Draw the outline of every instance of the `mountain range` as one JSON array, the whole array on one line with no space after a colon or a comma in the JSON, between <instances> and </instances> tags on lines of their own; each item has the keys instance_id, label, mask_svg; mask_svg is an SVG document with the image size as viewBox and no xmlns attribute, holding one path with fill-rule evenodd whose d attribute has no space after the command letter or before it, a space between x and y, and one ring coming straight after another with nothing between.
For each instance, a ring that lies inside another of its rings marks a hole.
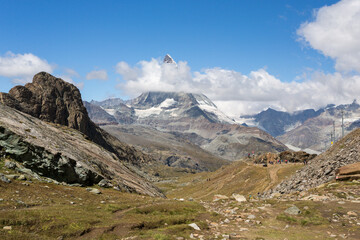
<instances>
[{"instance_id":1,"label":"mountain range","mask_svg":"<svg viewBox=\"0 0 360 240\"><path fill-rule=\"evenodd\" d=\"M124 125L131 124L131 126L146 126L159 131L170 133L187 140L194 144L211 153L228 160L237 160L253 152L260 153L269 152L276 152L288 149L284 145L267 133L255 127L248 127L237 124L234 119L229 117L217 108L213 102L203 94L199 94L179 92L148 92L142 94L137 98L126 101L119 99L110 99L100 102L92 101L89 103L85 102L90 118L96 123L100 125L113 125L114 122Z\"/></svg>"}]
</instances>

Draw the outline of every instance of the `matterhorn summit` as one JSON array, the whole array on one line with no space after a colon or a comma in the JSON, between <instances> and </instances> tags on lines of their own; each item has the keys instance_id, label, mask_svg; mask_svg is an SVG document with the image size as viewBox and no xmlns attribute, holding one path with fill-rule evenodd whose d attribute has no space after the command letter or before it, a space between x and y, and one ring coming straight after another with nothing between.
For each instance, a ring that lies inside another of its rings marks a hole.
<instances>
[{"instance_id":1,"label":"matterhorn summit","mask_svg":"<svg viewBox=\"0 0 360 240\"><path fill-rule=\"evenodd\" d=\"M173 59L169 54L166 54L166 55L163 60L163 63L176 64L176 63Z\"/></svg>"}]
</instances>

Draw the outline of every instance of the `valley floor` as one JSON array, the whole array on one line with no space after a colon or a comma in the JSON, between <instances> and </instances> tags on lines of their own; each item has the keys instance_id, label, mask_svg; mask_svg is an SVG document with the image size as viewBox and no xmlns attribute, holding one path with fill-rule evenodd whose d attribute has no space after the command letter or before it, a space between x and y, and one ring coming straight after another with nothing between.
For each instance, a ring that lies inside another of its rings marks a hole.
<instances>
[{"instance_id":1,"label":"valley floor","mask_svg":"<svg viewBox=\"0 0 360 240\"><path fill-rule=\"evenodd\" d=\"M154 198L93 186L103 192L99 194L91 193L84 188L45 182L12 179L10 184L0 181L0 239L178 239L296 239L360 239L360 183L356 181L348 182L331 182L313 190L271 199L259 199L256 192L266 190L303 166L295 164L272 166L267 168L238 161L231 166L226 166L213 173L178 173L176 177L164 177L158 184L167 195L168 199ZM12 170L5 169L0 160L0 172L7 175L18 175ZM243 194L247 201L239 202L231 197L233 193ZM299 211L295 216L284 211L295 205ZM188 225L194 222L201 230L196 230ZM160 176L166 174L158 169Z\"/></svg>"}]
</instances>

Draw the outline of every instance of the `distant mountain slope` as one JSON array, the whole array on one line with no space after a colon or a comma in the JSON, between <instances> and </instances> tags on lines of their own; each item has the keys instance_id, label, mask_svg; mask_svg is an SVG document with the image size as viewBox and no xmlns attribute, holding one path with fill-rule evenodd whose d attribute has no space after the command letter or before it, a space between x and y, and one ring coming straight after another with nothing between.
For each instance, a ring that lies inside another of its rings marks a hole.
<instances>
[{"instance_id":1,"label":"distant mountain slope","mask_svg":"<svg viewBox=\"0 0 360 240\"><path fill-rule=\"evenodd\" d=\"M130 124L132 125L124 124L120 124L116 125L106 125L101 127L115 136L121 141L129 144L133 146L136 146L144 152L150 155L155 159L159 159L164 164L173 167L188 168L197 171L213 171L228 163L229 162L200 148L200 147L194 144L182 137L175 134L160 131L149 126Z\"/></svg>"},{"instance_id":2,"label":"distant mountain slope","mask_svg":"<svg viewBox=\"0 0 360 240\"><path fill-rule=\"evenodd\" d=\"M347 135L328 150L311 161L310 163L300 170L290 178L280 184L272 191L269 193L287 193L305 190L316 187L324 183L335 179L335 172L339 167L357 162L360 162L360 129L357 129Z\"/></svg>"},{"instance_id":3,"label":"distant mountain slope","mask_svg":"<svg viewBox=\"0 0 360 240\"><path fill-rule=\"evenodd\" d=\"M241 116L241 119L245 121L249 125L255 125L263 129L269 133L273 136L276 137L285 133L295 128L303 123L308 119L313 118L319 115L323 112L323 109L316 111L312 109L309 109L292 113L274 110L274 109L269 108L265 111L263 111L255 115L251 115Z\"/></svg>"},{"instance_id":4,"label":"distant mountain slope","mask_svg":"<svg viewBox=\"0 0 360 240\"><path fill-rule=\"evenodd\" d=\"M110 100L106 100L103 102L91 102L91 104L96 104L117 119L119 123L133 124L150 126L159 130L169 132L187 139L193 143L198 145L202 148L216 155L229 160L235 160L243 157L252 152L282 151L288 149L284 145L275 139L269 134L256 128L250 128L236 124L234 120L230 118L220 111L212 101L203 94L198 94L178 92L147 92L134 99L121 103L115 100L113 105L109 104ZM116 116L125 116L133 121L123 121ZM96 122L97 117L93 114L89 115Z\"/></svg>"},{"instance_id":5,"label":"distant mountain slope","mask_svg":"<svg viewBox=\"0 0 360 240\"><path fill-rule=\"evenodd\" d=\"M120 161L116 155L106 150L100 146L88 140L86 136L78 131L58 124L48 123L14 109L6 106L0 103L0 152L5 153L22 164L27 168L42 176L54 179L60 182L73 183L80 183L86 185L91 185L97 183L104 178L111 182L116 186L125 191L136 192L153 196L164 196L158 189L127 167L125 163Z\"/></svg>"},{"instance_id":6,"label":"distant mountain slope","mask_svg":"<svg viewBox=\"0 0 360 240\"><path fill-rule=\"evenodd\" d=\"M324 108L321 114L304 122L303 124L288 132L276 138L282 142L302 149L310 149L318 151L323 151L331 146L331 134L333 134L333 127L335 122L335 141L340 140L342 133L342 111L344 114L344 134L348 133L359 126L358 124L360 117L360 106L355 100L352 104L340 105L338 106L330 105Z\"/></svg>"}]
</instances>

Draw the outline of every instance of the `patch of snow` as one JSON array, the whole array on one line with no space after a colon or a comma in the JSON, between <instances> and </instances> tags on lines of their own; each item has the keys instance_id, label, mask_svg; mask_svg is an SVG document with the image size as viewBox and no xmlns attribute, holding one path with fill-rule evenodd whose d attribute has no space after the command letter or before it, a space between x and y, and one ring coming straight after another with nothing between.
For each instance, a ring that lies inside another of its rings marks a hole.
<instances>
[{"instance_id":1,"label":"patch of snow","mask_svg":"<svg viewBox=\"0 0 360 240\"><path fill-rule=\"evenodd\" d=\"M288 147L290 150L297 151L301 151L301 148L299 148L289 144L285 144L287 148Z\"/></svg>"},{"instance_id":2,"label":"patch of snow","mask_svg":"<svg viewBox=\"0 0 360 240\"><path fill-rule=\"evenodd\" d=\"M309 154L318 154L318 156L321 152L308 148L304 149L299 148L289 144L285 144L290 150L297 151L303 151Z\"/></svg>"},{"instance_id":3,"label":"patch of snow","mask_svg":"<svg viewBox=\"0 0 360 240\"><path fill-rule=\"evenodd\" d=\"M258 124L255 120L255 118L245 118L237 117L239 118L234 118L235 122L239 124L243 124L244 123L250 127L258 127L259 123Z\"/></svg>"},{"instance_id":4,"label":"patch of snow","mask_svg":"<svg viewBox=\"0 0 360 240\"><path fill-rule=\"evenodd\" d=\"M116 111L115 109L104 109L107 113L113 116L115 116L113 115L117 112Z\"/></svg>"},{"instance_id":5,"label":"patch of snow","mask_svg":"<svg viewBox=\"0 0 360 240\"><path fill-rule=\"evenodd\" d=\"M232 124L237 123L217 108L215 104L211 102L208 98L202 95L198 94L199 95L194 95L199 105L200 109L209 113L211 113L217 116L220 121L230 123Z\"/></svg>"},{"instance_id":6,"label":"patch of snow","mask_svg":"<svg viewBox=\"0 0 360 240\"><path fill-rule=\"evenodd\" d=\"M168 108L176 104L177 103L174 99L170 98L172 99L166 99L158 106L161 108Z\"/></svg>"},{"instance_id":7,"label":"patch of snow","mask_svg":"<svg viewBox=\"0 0 360 240\"><path fill-rule=\"evenodd\" d=\"M318 155L322 153L319 151L318 151L311 149L308 148L301 150L304 151L310 154L318 154Z\"/></svg>"},{"instance_id":8,"label":"patch of snow","mask_svg":"<svg viewBox=\"0 0 360 240\"><path fill-rule=\"evenodd\" d=\"M175 110L176 109L166 110L165 109L170 107L177 103L174 99L166 99L161 103L160 102L159 106L150 108L148 109L141 110L139 109L135 109L135 114L140 118L144 118L148 117L152 115L158 115L162 112L164 111L167 112L171 112Z\"/></svg>"}]
</instances>

